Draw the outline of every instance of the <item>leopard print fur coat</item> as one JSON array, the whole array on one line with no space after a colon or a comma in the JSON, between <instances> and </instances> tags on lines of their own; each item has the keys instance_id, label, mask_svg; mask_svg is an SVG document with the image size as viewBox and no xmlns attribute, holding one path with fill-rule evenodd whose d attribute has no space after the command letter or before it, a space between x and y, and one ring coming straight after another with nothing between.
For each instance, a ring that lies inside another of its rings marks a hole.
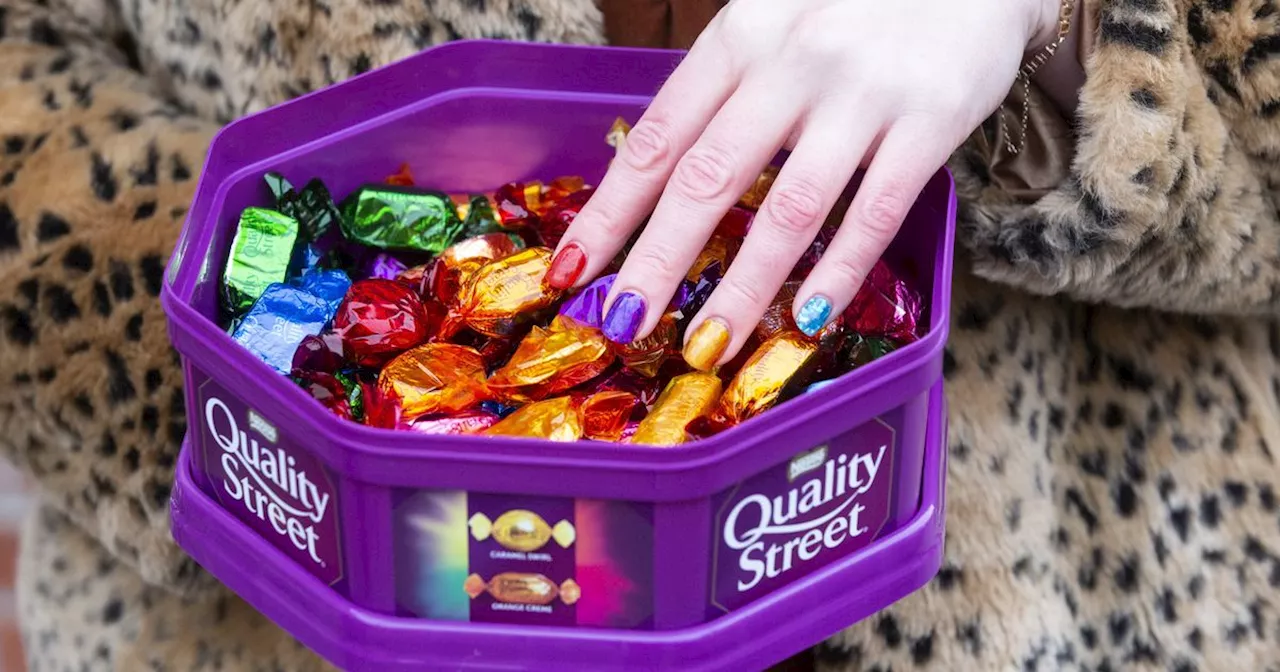
<instances>
[{"instance_id":1,"label":"leopard print fur coat","mask_svg":"<svg viewBox=\"0 0 1280 672\"><path fill-rule=\"evenodd\" d=\"M1076 122L1075 156L1068 180L1032 205L1017 203L995 188L972 148L961 148L951 161L963 199L952 338L945 357L951 409L948 539L944 569L925 589L821 645L817 664L829 670L1280 670L1280 322L1280 18L1276 0L1106 0ZM0 0L0 448L40 485L41 505L26 525L20 569L20 611L31 669L316 670L326 666L213 581L172 543L167 515L175 456L185 429L180 377L157 298L163 271L211 135L221 123L447 40L477 37L591 43L603 41L600 12L587 0Z\"/></svg>"}]
</instances>

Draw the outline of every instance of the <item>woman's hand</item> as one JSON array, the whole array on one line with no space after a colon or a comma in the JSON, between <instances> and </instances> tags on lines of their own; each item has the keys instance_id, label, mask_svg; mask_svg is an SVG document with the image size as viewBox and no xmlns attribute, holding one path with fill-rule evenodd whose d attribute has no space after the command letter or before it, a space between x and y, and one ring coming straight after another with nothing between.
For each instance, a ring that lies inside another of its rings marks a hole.
<instances>
[{"instance_id":1,"label":"woman's hand","mask_svg":"<svg viewBox=\"0 0 1280 672\"><path fill-rule=\"evenodd\" d=\"M597 191L565 234L547 281L562 287L578 286L604 269L651 210L652 218L625 261L606 304L605 335L624 343L648 334L723 215L753 183L761 170L784 146L792 150L730 270L691 326L686 358L703 370L734 356L802 255L857 168L866 167L866 176L835 238L799 291L794 309L798 326L811 335L844 309L898 230L919 192L952 152L999 105L1013 84L1025 51L1048 43L1055 33L1060 0L733 0L710 24L637 123Z\"/></svg>"}]
</instances>

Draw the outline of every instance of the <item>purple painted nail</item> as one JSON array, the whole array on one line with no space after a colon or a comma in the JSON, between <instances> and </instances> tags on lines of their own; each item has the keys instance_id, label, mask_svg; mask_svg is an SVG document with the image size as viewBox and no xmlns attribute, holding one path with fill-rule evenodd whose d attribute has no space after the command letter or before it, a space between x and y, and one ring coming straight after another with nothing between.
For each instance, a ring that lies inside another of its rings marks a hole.
<instances>
[{"instance_id":1,"label":"purple painted nail","mask_svg":"<svg viewBox=\"0 0 1280 672\"><path fill-rule=\"evenodd\" d=\"M629 291L618 295L611 306L602 324L602 330L606 338L616 343L623 344L628 344L634 341L646 313L646 303L644 297L634 292Z\"/></svg>"}]
</instances>

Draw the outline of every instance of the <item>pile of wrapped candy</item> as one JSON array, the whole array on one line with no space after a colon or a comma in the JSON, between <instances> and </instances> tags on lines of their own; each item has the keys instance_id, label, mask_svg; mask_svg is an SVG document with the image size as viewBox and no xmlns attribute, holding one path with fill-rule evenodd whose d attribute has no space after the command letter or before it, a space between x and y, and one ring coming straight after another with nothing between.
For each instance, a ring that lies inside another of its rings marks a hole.
<instances>
[{"instance_id":1,"label":"pile of wrapped candy","mask_svg":"<svg viewBox=\"0 0 1280 672\"><path fill-rule=\"evenodd\" d=\"M601 330L603 303L627 249L614 260L606 275L573 293L552 289L544 281L556 245L594 189L579 178L507 184L491 194L452 195L416 186L407 168L381 182L366 185L337 203L318 179L296 188L278 173L265 176L275 207L246 209L241 213L222 278L222 303L226 327L234 339L339 417L372 426L434 434L474 434L673 445L705 437L740 423L789 398L830 383L835 378L916 339L922 299L880 262L847 310L811 339L798 331L791 307L801 282L835 234L839 211L828 221L737 357L714 371L695 371L679 355L687 327L729 266L777 172L768 169L721 222L650 336L622 346L605 338ZM614 144L628 129L621 121L610 133Z\"/></svg>"}]
</instances>

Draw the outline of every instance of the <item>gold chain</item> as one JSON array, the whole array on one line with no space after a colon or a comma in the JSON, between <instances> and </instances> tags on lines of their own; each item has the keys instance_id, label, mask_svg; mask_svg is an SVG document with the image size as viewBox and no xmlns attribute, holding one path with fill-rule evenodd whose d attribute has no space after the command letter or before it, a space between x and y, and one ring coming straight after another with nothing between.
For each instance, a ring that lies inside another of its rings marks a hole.
<instances>
[{"instance_id":1,"label":"gold chain","mask_svg":"<svg viewBox=\"0 0 1280 672\"><path fill-rule=\"evenodd\" d=\"M1006 123L1006 111L1003 103L999 109L999 116L1001 127L1007 150L1013 155L1017 154L1025 147L1031 99L1030 94L1031 80L1040 67L1052 57L1066 40L1069 34L1076 3L1075 0L1062 0L1058 21L1057 33L1055 39L1021 67L1016 81L1021 82L1023 89L1023 102L1019 137L1016 146Z\"/></svg>"}]
</instances>

